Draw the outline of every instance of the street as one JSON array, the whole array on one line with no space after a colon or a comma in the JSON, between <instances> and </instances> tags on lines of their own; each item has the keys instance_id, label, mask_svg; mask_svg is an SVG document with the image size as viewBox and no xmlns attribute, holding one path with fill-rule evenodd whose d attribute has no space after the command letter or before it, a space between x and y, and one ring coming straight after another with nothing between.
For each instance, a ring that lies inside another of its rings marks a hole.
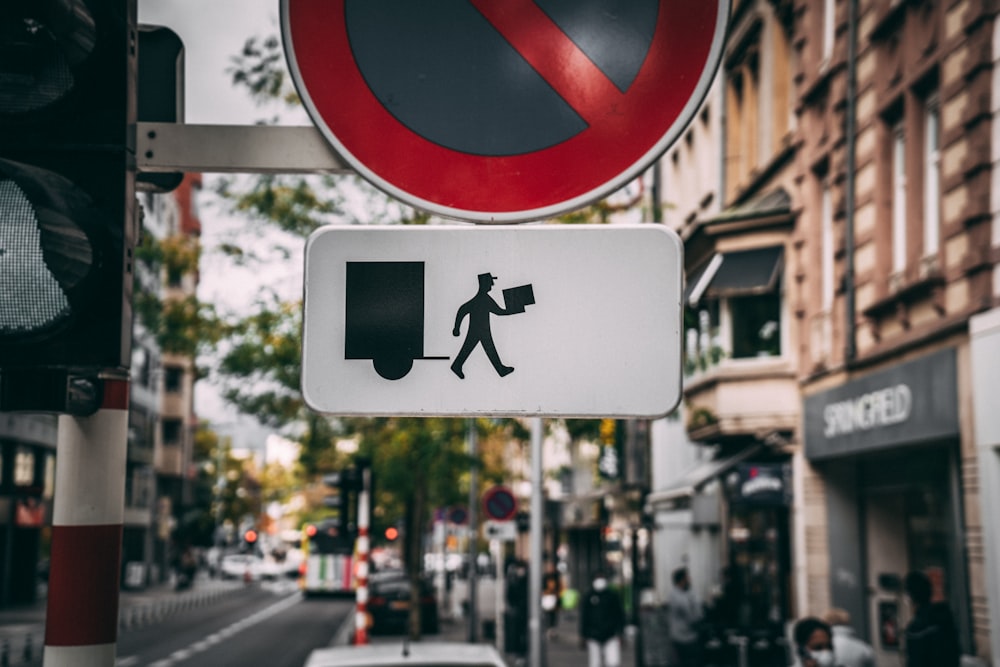
<instances>
[{"instance_id":1,"label":"street","mask_svg":"<svg viewBox=\"0 0 1000 667\"><path fill-rule=\"evenodd\" d=\"M303 599L298 590L265 586L250 588L215 604L173 615L159 623L134 631L126 631L119 634L117 666L126 667L167 667L182 665L191 667L227 665L272 665L276 667L300 667L311 650L329 644L340 624L351 609L352 601L343 599Z\"/></svg>"},{"instance_id":2,"label":"street","mask_svg":"<svg viewBox=\"0 0 1000 667\"><path fill-rule=\"evenodd\" d=\"M168 587L140 593L122 594L116 665L120 667L204 667L224 665L266 665L278 667L300 667L312 649L331 644L337 630L353 607L353 600L345 598L322 598L304 599L293 582L265 582L248 586L233 585L223 589L217 582L201 579L192 590L177 594ZM8 648L7 665L42 665L43 607L39 610L25 611L19 620L13 612L0 621L0 633ZM29 661L25 659L25 638L29 636L32 647Z\"/></svg>"}]
</instances>

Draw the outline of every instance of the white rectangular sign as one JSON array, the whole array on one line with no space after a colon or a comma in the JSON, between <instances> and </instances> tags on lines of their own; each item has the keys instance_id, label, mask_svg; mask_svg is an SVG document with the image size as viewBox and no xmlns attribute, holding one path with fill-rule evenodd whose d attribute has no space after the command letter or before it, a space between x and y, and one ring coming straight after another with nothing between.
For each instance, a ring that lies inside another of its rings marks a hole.
<instances>
[{"instance_id":1,"label":"white rectangular sign","mask_svg":"<svg viewBox=\"0 0 1000 667\"><path fill-rule=\"evenodd\" d=\"M337 415L459 416L472 415L614 417L666 415L678 405L681 390L682 246L676 234L659 225L424 226L336 226L317 229L306 245L302 388L307 405L318 411Z\"/></svg>"},{"instance_id":2,"label":"white rectangular sign","mask_svg":"<svg viewBox=\"0 0 1000 667\"><path fill-rule=\"evenodd\" d=\"M483 534L485 539L503 541L515 541L517 534L516 523L512 521L500 521L486 520L483 525Z\"/></svg>"}]
</instances>

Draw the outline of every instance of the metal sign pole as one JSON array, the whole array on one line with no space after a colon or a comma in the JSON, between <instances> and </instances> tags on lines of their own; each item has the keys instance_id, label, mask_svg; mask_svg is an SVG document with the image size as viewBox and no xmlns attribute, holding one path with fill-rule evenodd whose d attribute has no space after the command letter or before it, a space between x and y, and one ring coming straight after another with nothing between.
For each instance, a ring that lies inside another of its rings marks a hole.
<instances>
[{"instance_id":1,"label":"metal sign pole","mask_svg":"<svg viewBox=\"0 0 1000 667\"><path fill-rule=\"evenodd\" d=\"M504 614L505 610L505 575L503 559L503 542L494 538L490 543L495 570L495 611L496 645L499 651L504 652L505 636Z\"/></svg>"},{"instance_id":2,"label":"metal sign pole","mask_svg":"<svg viewBox=\"0 0 1000 667\"><path fill-rule=\"evenodd\" d=\"M476 546L477 538L479 533L477 511L479 501L478 494L478 467L475 461L477 454L477 437L475 419L471 417L468 421L468 445L469 455L472 462L470 473L469 512L469 545L468 549L469 561L468 597L469 611L467 641L474 644L477 640L478 606L477 593Z\"/></svg>"},{"instance_id":3,"label":"metal sign pole","mask_svg":"<svg viewBox=\"0 0 1000 667\"><path fill-rule=\"evenodd\" d=\"M542 442L543 420L538 417L532 419L531 442L532 451L531 458L531 501L529 589L529 667L543 667L543 654L541 624L541 604L543 557L543 503L542 474Z\"/></svg>"}]
</instances>

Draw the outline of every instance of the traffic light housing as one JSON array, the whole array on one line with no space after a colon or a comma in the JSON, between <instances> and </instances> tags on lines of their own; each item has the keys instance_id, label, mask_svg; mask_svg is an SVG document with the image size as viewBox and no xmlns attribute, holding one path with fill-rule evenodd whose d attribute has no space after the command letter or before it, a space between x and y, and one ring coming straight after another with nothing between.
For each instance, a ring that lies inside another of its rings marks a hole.
<instances>
[{"instance_id":1,"label":"traffic light housing","mask_svg":"<svg viewBox=\"0 0 1000 667\"><path fill-rule=\"evenodd\" d=\"M135 0L7 0L0 8L0 285L5 296L0 301L0 369L4 376L4 394L10 397L20 383L38 382L34 370L58 369L92 374L109 369L127 369L130 361L131 325L132 253L136 231L135 152L137 34Z\"/></svg>"},{"instance_id":2,"label":"traffic light housing","mask_svg":"<svg viewBox=\"0 0 1000 667\"><path fill-rule=\"evenodd\" d=\"M364 472L368 471L369 528L373 519L375 481L370 459L358 457L354 465L346 467L339 471L327 474L323 478L323 482L327 487L338 490L336 495L326 496L323 500L325 506L332 509L337 509L338 532L342 535L353 537L357 535L358 517L358 499L364 483Z\"/></svg>"},{"instance_id":3,"label":"traffic light housing","mask_svg":"<svg viewBox=\"0 0 1000 667\"><path fill-rule=\"evenodd\" d=\"M356 533L356 519L357 497L356 493L360 486L361 477L357 468L351 466L324 476L323 481L326 486L337 491L335 495L324 497L323 502L326 507L337 510L337 530L339 535L352 536Z\"/></svg>"}]
</instances>

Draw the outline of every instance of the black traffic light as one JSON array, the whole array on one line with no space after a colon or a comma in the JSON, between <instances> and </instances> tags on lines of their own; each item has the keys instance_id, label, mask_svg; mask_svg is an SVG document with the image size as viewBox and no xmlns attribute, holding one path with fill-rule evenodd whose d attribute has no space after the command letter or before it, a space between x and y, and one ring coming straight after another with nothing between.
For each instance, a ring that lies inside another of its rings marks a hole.
<instances>
[{"instance_id":1,"label":"black traffic light","mask_svg":"<svg viewBox=\"0 0 1000 667\"><path fill-rule=\"evenodd\" d=\"M137 58L136 0L6 0L0 7L0 292L0 369L5 377L5 394L10 394L20 381L30 385L35 369L58 369L86 373L129 367L131 334L132 250L136 231L135 174L136 68Z\"/></svg>"},{"instance_id":2,"label":"black traffic light","mask_svg":"<svg viewBox=\"0 0 1000 667\"><path fill-rule=\"evenodd\" d=\"M323 502L326 507L337 510L337 533L344 536L352 536L356 533L357 519L357 492L360 488L361 476L358 469L352 466L323 476L323 481L326 486L338 490L335 495L324 497Z\"/></svg>"}]
</instances>

